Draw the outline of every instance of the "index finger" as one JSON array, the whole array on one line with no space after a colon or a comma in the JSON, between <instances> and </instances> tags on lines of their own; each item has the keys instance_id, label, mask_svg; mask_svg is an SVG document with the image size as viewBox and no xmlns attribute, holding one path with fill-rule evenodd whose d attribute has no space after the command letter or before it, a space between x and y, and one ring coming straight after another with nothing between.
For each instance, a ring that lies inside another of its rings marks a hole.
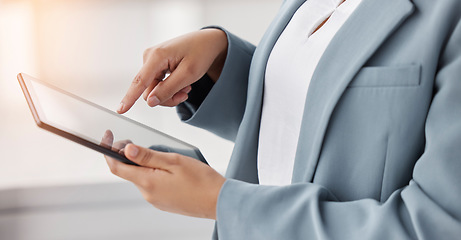
<instances>
[{"instance_id":1,"label":"index finger","mask_svg":"<svg viewBox=\"0 0 461 240\"><path fill-rule=\"evenodd\" d=\"M124 113L130 109L142 94L146 88L148 88L151 84L156 85L161 81L158 78L162 76L165 69L164 64L160 64L160 60L155 57L151 57L143 66L132 82L126 94L122 100L119 107L116 111L120 114ZM168 65L165 66L168 68Z\"/></svg>"},{"instance_id":2,"label":"index finger","mask_svg":"<svg viewBox=\"0 0 461 240\"><path fill-rule=\"evenodd\" d=\"M130 109L141 95L144 91L150 84L151 80L150 82L146 77L142 77L139 73L134 79L131 84L126 94L122 100L117 111L120 114L124 113Z\"/></svg>"}]
</instances>

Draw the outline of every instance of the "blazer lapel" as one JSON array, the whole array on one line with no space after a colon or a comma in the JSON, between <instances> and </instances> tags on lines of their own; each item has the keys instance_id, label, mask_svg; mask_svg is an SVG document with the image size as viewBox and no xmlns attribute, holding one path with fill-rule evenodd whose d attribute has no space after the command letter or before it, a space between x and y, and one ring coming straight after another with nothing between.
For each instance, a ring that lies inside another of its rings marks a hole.
<instances>
[{"instance_id":1,"label":"blazer lapel","mask_svg":"<svg viewBox=\"0 0 461 240\"><path fill-rule=\"evenodd\" d=\"M319 158L325 133L333 110L350 81L365 63L383 42L413 11L414 5L408 0L389 0L383 1L363 0L354 12L335 36L326 50L316 69L308 90L295 162L292 183L312 181Z\"/></svg>"}]
</instances>

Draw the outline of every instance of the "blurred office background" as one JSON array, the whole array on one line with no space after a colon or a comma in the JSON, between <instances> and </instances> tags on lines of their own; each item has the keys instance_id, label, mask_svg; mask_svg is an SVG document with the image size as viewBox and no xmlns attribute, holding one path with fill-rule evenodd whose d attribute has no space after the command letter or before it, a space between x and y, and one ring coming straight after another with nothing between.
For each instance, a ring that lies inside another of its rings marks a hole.
<instances>
[{"instance_id":1,"label":"blurred office background","mask_svg":"<svg viewBox=\"0 0 461 240\"><path fill-rule=\"evenodd\" d=\"M207 25L221 25L256 45L281 4L279 0L46 0L0 0L0 239L209 239L214 221L184 217L158 211L144 202L134 186L119 179L110 173L101 155L69 141L53 135L36 127L16 79L17 73L24 72L111 109L115 109L142 64L142 52L147 48L171 38ZM174 109L148 107L140 100L127 115L132 118L199 147L211 166L224 174L232 150L233 144L204 131L184 124L178 120Z\"/></svg>"}]
</instances>

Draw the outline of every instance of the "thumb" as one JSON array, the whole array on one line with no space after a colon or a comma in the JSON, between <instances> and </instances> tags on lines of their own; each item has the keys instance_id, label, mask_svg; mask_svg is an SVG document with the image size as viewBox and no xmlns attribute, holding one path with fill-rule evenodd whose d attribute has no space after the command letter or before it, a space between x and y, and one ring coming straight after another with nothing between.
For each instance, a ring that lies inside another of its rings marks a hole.
<instances>
[{"instance_id":1,"label":"thumb","mask_svg":"<svg viewBox=\"0 0 461 240\"><path fill-rule=\"evenodd\" d=\"M132 144L128 144L125 148L125 156L130 160L136 163L141 166L169 171L172 165L175 165L177 161L175 154L156 151Z\"/></svg>"}]
</instances>

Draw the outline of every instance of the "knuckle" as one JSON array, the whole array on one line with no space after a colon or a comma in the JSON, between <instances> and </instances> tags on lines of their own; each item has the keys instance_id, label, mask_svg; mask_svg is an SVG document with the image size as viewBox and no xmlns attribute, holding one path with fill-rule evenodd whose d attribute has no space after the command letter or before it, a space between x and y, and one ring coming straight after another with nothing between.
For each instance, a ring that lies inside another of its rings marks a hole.
<instances>
[{"instance_id":1,"label":"knuckle","mask_svg":"<svg viewBox=\"0 0 461 240\"><path fill-rule=\"evenodd\" d=\"M140 159L139 163L144 166L148 165L152 157L152 153L150 151L146 151L142 156Z\"/></svg>"},{"instance_id":2,"label":"knuckle","mask_svg":"<svg viewBox=\"0 0 461 240\"><path fill-rule=\"evenodd\" d=\"M143 59L145 62L148 58L150 54L151 50L151 48L148 48L144 50L143 55Z\"/></svg>"},{"instance_id":3,"label":"knuckle","mask_svg":"<svg viewBox=\"0 0 461 240\"><path fill-rule=\"evenodd\" d=\"M167 49L163 46L156 46L148 48L143 51L143 60L146 61L151 57L153 56L162 57L166 56L167 52Z\"/></svg>"},{"instance_id":4,"label":"knuckle","mask_svg":"<svg viewBox=\"0 0 461 240\"><path fill-rule=\"evenodd\" d=\"M197 66L196 64L189 62L184 66L184 73L191 76L199 76L201 71L200 70Z\"/></svg>"},{"instance_id":5,"label":"knuckle","mask_svg":"<svg viewBox=\"0 0 461 240\"><path fill-rule=\"evenodd\" d=\"M149 87L148 86L146 82L145 80L144 82L144 80L140 74L136 75L132 82L133 85L136 86L141 86L145 88Z\"/></svg>"},{"instance_id":6,"label":"knuckle","mask_svg":"<svg viewBox=\"0 0 461 240\"><path fill-rule=\"evenodd\" d=\"M153 48L149 50L149 55L154 55L160 57L164 57L166 54L167 50L163 47L159 46L160 47Z\"/></svg>"},{"instance_id":7,"label":"knuckle","mask_svg":"<svg viewBox=\"0 0 461 240\"><path fill-rule=\"evenodd\" d=\"M180 165L182 159L182 155L181 155L177 153L171 153L170 164L175 166Z\"/></svg>"},{"instance_id":8,"label":"knuckle","mask_svg":"<svg viewBox=\"0 0 461 240\"><path fill-rule=\"evenodd\" d=\"M133 84L137 85L141 83L142 82L142 78L139 74L137 75L136 75L132 82Z\"/></svg>"}]
</instances>

